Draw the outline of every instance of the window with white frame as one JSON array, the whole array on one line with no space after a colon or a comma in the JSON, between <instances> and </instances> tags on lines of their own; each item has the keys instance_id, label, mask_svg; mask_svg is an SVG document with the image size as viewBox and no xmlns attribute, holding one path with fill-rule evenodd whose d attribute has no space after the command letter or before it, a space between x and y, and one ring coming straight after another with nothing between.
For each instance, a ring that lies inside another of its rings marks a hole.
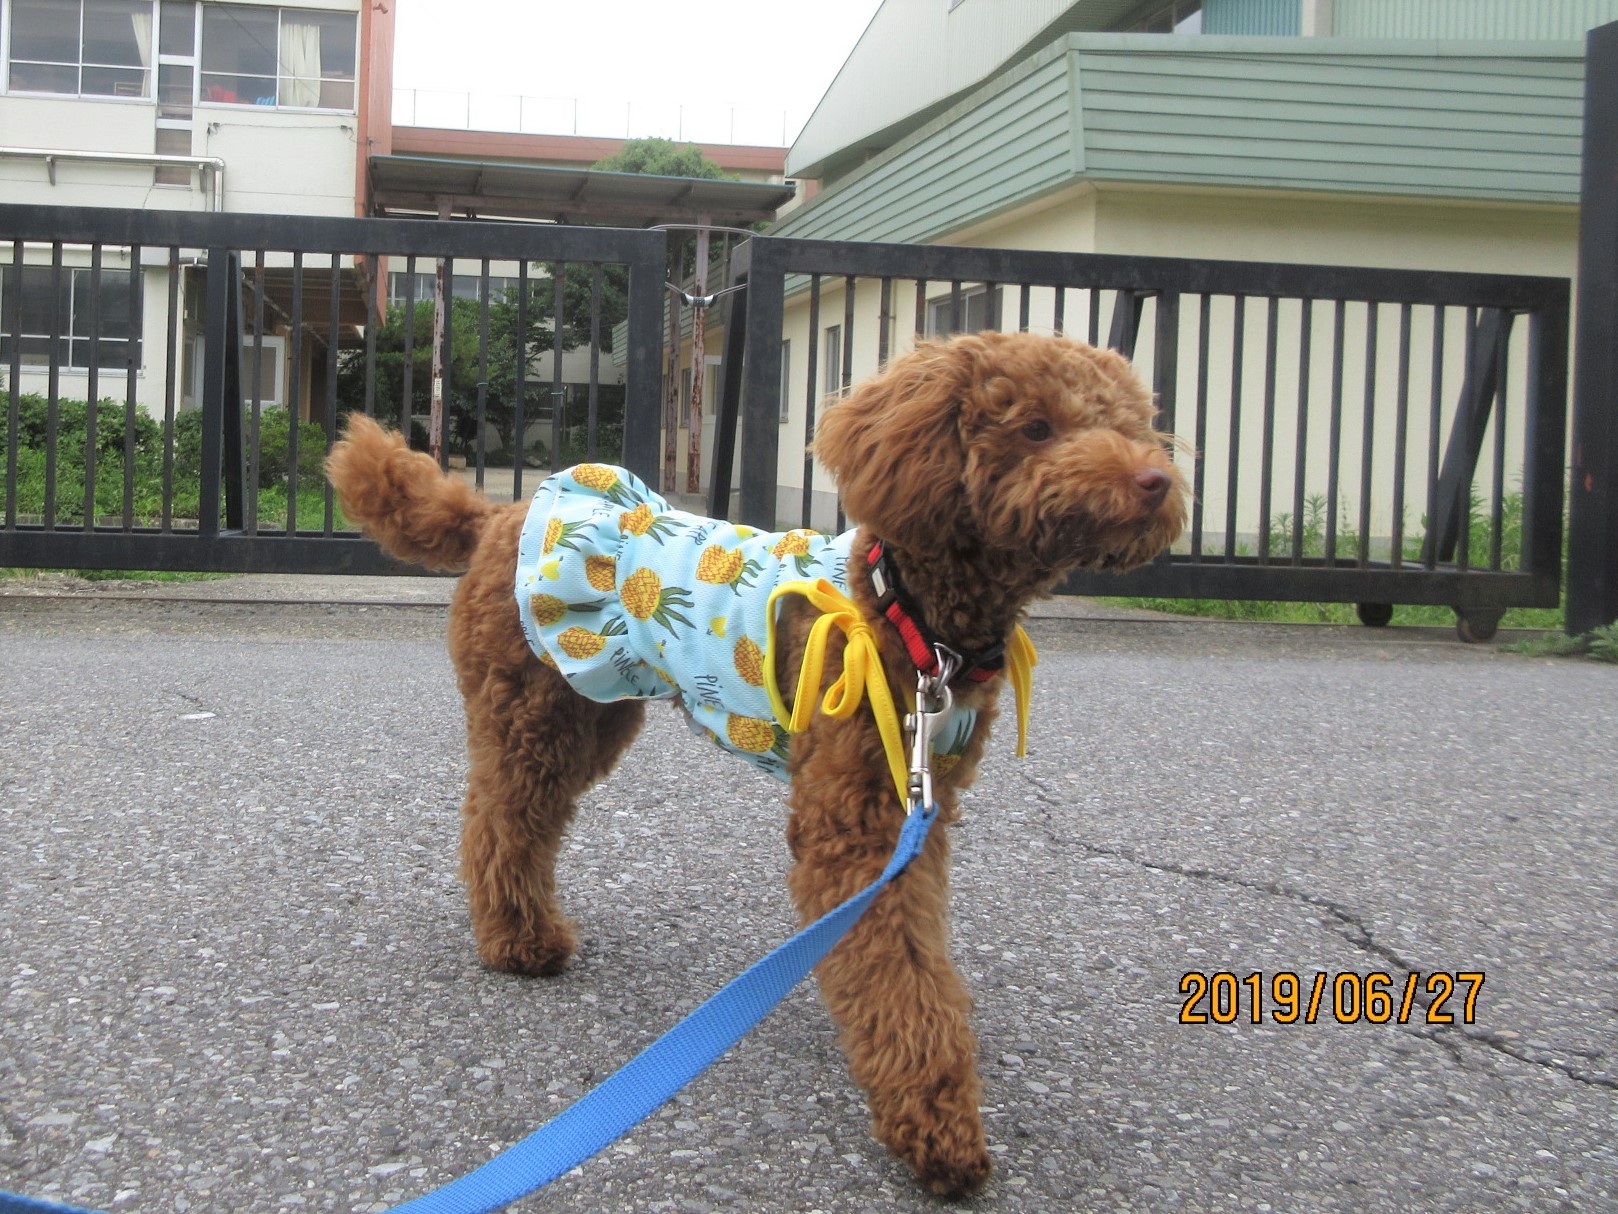
<instances>
[{"instance_id":1,"label":"window with white frame","mask_svg":"<svg viewBox=\"0 0 1618 1214\"><path fill-rule=\"evenodd\" d=\"M991 296L987 287L979 286L963 290L959 297L959 314L953 293L928 300L927 333L929 337L942 339L958 333L975 333L994 327L994 318L990 313Z\"/></svg>"},{"instance_id":2,"label":"window with white frame","mask_svg":"<svg viewBox=\"0 0 1618 1214\"><path fill-rule=\"evenodd\" d=\"M154 0L11 0L9 7L10 51L6 79L9 90L87 96L150 98Z\"/></svg>"},{"instance_id":3,"label":"window with white frame","mask_svg":"<svg viewBox=\"0 0 1618 1214\"><path fill-rule=\"evenodd\" d=\"M92 269L25 264L19 277L14 266L0 266L0 365L8 365L19 346L21 364L26 367L51 366L54 345L56 364L66 368L87 369L94 357L99 370L123 371L140 360L140 324L134 313L131 274L128 270L101 269L98 294Z\"/></svg>"},{"instance_id":4,"label":"window with white frame","mask_svg":"<svg viewBox=\"0 0 1618 1214\"><path fill-rule=\"evenodd\" d=\"M204 4L201 9L201 50L199 100L213 104L235 104L304 109L354 110L357 60L357 15L310 9L263 6Z\"/></svg>"},{"instance_id":5,"label":"window with white frame","mask_svg":"<svg viewBox=\"0 0 1618 1214\"><path fill-rule=\"evenodd\" d=\"M434 300L436 292L434 273L415 273L413 285L408 274L396 271L389 273L388 300L390 307L400 306L408 299L417 304ZM477 275L456 275L451 276L449 294L453 298L478 302L481 298L481 277ZM519 281L516 277L489 276L489 300L493 303L516 299ZM531 297L545 284L545 280L532 279L528 280Z\"/></svg>"},{"instance_id":6,"label":"window with white frame","mask_svg":"<svg viewBox=\"0 0 1618 1214\"><path fill-rule=\"evenodd\" d=\"M833 395L840 391L842 380L842 328L839 324L825 328L822 347L824 360L822 371L822 391L824 395Z\"/></svg>"},{"instance_id":7,"label":"window with white frame","mask_svg":"<svg viewBox=\"0 0 1618 1214\"><path fill-rule=\"evenodd\" d=\"M227 4L198 0L4 0L0 12L9 32L9 53L4 80L9 91L157 100L163 119L188 119L193 101L353 112L357 101L358 21L357 13L266 5Z\"/></svg>"}]
</instances>

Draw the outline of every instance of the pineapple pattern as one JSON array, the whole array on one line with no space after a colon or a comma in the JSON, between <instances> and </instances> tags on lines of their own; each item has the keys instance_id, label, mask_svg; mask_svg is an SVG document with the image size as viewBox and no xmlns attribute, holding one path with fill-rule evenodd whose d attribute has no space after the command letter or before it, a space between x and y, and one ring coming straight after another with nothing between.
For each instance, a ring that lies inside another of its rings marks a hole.
<instances>
[{"instance_id":1,"label":"pineapple pattern","mask_svg":"<svg viewBox=\"0 0 1618 1214\"><path fill-rule=\"evenodd\" d=\"M515 591L525 636L541 662L558 670L580 694L602 702L631 698L678 698L696 732L780 779L787 776L787 734L773 718L765 683L766 605L771 591L786 582L824 578L845 591L853 532L830 538L805 528L773 534L678 511L626 469L586 463L550 477L537 489L520 539ZM962 710L936 745L941 768L966 749L976 715Z\"/></svg>"}]
</instances>

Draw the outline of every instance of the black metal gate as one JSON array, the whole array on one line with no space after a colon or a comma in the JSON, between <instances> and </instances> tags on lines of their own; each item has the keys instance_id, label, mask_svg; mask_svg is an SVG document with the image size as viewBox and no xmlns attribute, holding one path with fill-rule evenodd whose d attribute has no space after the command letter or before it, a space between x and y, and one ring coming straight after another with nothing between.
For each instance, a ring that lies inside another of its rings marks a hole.
<instances>
[{"instance_id":1,"label":"black metal gate","mask_svg":"<svg viewBox=\"0 0 1618 1214\"><path fill-rule=\"evenodd\" d=\"M1507 606L1553 606L1558 602L1565 475L1569 286L1561 279L757 238L739 252L732 273L747 284L745 308L732 308L720 432L741 421L740 518L758 524L837 526L842 517L812 458L804 457L819 409L835 407L835 394L917 339L970 327L1058 330L1129 353L1157 392L1165 427L1189 441L1198 456L1181 455L1196 493L1187 539L1175 552L1128 576L1077 575L1064 587L1070 593L1352 602L1369 622L1384 622L1396 602L1454 607L1464 634L1488 636ZM718 479L713 505L728 507L729 481ZM715 467L729 471L728 451L721 447Z\"/></svg>"},{"instance_id":2,"label":"black metal gate","mask_svg":"<svg viewBox=\"0 0 1618 1214\"><path fill-rule=\"evenodd\" d=\"M0 206L0 431L5 469L0 565L40 567L368 573L402 569L347 530L319 468L341 412L357 407L410 429L420 398L459 402L467 458L482 485L490 418L499 413L514 441L511 494L521 496L524 464L555 464L576 433L580 451L595 455L598 406L620 389L604 382L602 353L617 317L602 301L622 288L628 337L622 356L623 439L612 456L648 478L656 472L666 238L659 232L537 225ZM590 353L579 383L563 383L564 354L574 346ZM548 435L544 460L528 458L530 433ZM550 375L533 383L534 367L550 354ZM437 302L415 306L429 286Z\"/></svg>"}]
</instances>

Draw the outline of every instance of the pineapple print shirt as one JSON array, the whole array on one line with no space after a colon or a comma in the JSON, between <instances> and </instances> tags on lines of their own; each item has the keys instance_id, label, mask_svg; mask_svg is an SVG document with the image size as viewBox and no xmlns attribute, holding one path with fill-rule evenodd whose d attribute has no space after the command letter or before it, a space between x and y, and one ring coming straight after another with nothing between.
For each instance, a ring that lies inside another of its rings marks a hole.
<instances>
[{"instance_id":1,"label":"pineapple print shirt","mask_svg":"<svg viewBox=\"0 0 1618 1214\"><path fill-rule=\"evenodd\" d=\"M515 591L525 637L543 662L554 665L580 694L601 702L630 698L680 698L695 731L781 779L787 779L785 731L773 719L763 675L769 594L781 583L825 578L846 593L853 530L832 539L807 529L771 534L678 511L627 470L587 463L546 478L534 495L519 542ZM965 750L977 714L959 709L934 745L942 767Z\"/></svg>"}]
</instances>

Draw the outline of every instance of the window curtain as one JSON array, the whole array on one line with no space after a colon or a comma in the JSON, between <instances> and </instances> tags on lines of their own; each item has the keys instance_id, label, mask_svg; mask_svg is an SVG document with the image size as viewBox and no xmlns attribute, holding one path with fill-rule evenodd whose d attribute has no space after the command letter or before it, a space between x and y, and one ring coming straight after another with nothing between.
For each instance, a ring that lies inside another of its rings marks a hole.
<instances>
[{"instance_id":1,"label":"window curtain","mask_svg":"<svg viewBox=\"0 0 1618 1214\"><path fill-rule=\"evenodd\" d=\"M131 13L130 17L138 55L143 72L141 96L146 97L152 96L152 47L153 17L150 12L138 13Z\"/></svg>"},{"instance_id":2,"label":"window curtain","mask_svg":"<svg viewBox=\"0 0 1618 1214\"><path fill-rule=\"evenodd\" d=\"M283 12L280 41L280 105L312 109L319 105L321 81L320 29L316 24L297 20L291 12Z\"/></svg>"}]
</instances>

